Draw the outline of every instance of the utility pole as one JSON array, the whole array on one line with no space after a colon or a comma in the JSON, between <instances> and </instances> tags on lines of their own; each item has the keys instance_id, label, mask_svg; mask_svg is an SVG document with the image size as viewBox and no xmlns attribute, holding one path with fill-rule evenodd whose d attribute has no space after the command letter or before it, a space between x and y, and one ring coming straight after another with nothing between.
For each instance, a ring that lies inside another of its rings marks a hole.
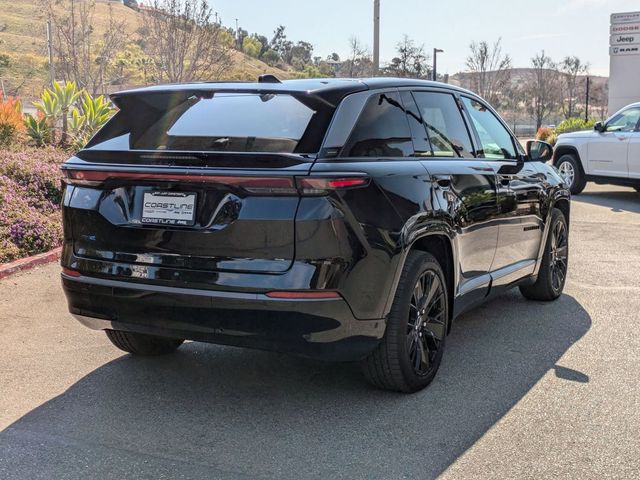
<instances>
[{"instance_id":1,"label":"utility pole","mask_svg":"<svg viewBox=\"0 0 640 480\"><path fill-rule=\"evenodd\" d=\"M47 38L47 46L48 54L49 70L50 84L53 84L55 77L54 67L53 60L53 52L52 31L51 20L49 19L46 26Z\"/></svg>"},{"instance_id":2,"label":"utility pole","mask_svg":"<svg viewBox=\"0 0 640 480\"><path fill-rule=\"evenodd\" d=\"M242 47L240 44L240 40L239 23L238 18L235 19L236 27L236 44L238 49L242 49Z\"/></svg>"},{"instance_id":3,"label":"utility pole","mask_svg":"<svg viewBox=\"0 0 640 480\"><path fill-rule=\"evenodd\" d=\"M380 0L374 0L374 29L373 52L373 63L374 75L379 75L380 63Z\"/></svg>"},{"instance_id":4,"label":"utility pole","mask_svg":"<svg viewBox=\"0 0 640 480\"><path fill-rule=\"evenodd\" d=\"M586 91L585 112L585 122L588 122L589 118L589 107L590 87L590 78L588 75L586 78Z\"/></svg>"},{"instance_id":5,"label":"utility pole","mask_svg":"<svg viewBox=\"0 0 640 480\"><path fill-rule=\"evenodd\" d=\"M432 79L433 81L437 81L437 53L441 53L445 52L441 49L434 48L433 51L433 62Z\"/></svg>"}]
</instances>

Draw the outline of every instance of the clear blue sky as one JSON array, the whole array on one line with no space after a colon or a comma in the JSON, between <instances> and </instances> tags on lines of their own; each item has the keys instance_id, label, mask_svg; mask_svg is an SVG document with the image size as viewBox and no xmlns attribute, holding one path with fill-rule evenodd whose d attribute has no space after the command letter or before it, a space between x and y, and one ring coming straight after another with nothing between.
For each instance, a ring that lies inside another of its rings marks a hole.
<instances>
[{"instance_id":1,"label":"clear blue sky","mask_svg":"<svg viewBox=\"0 0 640 480\"><path fill-rule=\"evenodd\" d=\"M557 61L568 55L577 55L590 64L592 74L608 75L609 16L612 12L635 11L640 10L640 0L381 0L381 61L385 62L393 58L395 45L405 33L430 52L434 46L442 49L446 52L438 56L439 72L452 74L464 69L469 43L474 40L493 41L502 36L503 49L512 56L515 66L521 67L528 66L533 55L543 49ZM237 17L241 27L251 32L260 32L270 37L279 24L285 25L289 39L310 41L315 47L314 55L326 56L334 51L342 55L348 51L348 38L355 34L366 46L372 47L372 12L373 0L323 0L310 2L298 0L208 0L227 26L234 26Z\"/></svg>"}]
</instances>

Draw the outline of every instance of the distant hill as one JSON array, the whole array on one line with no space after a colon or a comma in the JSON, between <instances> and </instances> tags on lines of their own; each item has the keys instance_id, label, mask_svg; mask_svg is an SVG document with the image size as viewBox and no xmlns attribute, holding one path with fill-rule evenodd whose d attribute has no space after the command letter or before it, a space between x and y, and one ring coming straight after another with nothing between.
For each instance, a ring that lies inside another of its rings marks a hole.
<instances>
[{"instance_id":1,"label":"distant hill","mask_svg":"<svg viewBox=\"0 0 640 480\"><path fill-rule=\"evenodd\" d=\"M8 95L19 95L27 100L35 99L48 83L47 53L46 42L46 21L35 0L0 0L0 54L8 56L10 61L8 69L0 69L0 78ZM288 78L292 76L290 72L269 66L261 61L234 50L232 53L233 63L224 79L233 80L252 80L262 73L270 73L282 78ZM114 14L119 19L124 20L133 40L141 18L141 14L117 2L111 2ZM105 2L98 2L96 6L95 23L94 27L98 35L106 29L109 5ZM109 90L117 90L134 86L135 84L109 86Z\"/></svg>"}]
</instances>

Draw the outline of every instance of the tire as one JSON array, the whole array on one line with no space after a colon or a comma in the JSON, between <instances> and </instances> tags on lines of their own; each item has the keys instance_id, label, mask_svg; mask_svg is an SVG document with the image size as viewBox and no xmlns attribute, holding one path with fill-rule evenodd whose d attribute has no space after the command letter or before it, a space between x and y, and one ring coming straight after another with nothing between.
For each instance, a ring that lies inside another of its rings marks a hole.
<instances>
[{"instance_id":1,"label":"tire","mask_svg":"<svg viewBox=\"0 0 640 480\"><path fill-rule=\"evenodd\" d=\"M137 333L114 330L104 330L107 336L114 346L126 352L137 355L146 356L155 356L162 355L174 352L185 340L179 339L175 339Z\"/></svg>"},{"instance_id":2,"label":"tire","mask_svg":"<svg viewBox=\"0 0 640 480\"><path fill-rule=\"evenodd\" d=\"M586 181L579 160L572 154L565 154L558 159L556 166L569 188L571 194L576 195L581 193L586 188Z\"/></svg>"},{"instance_id":3,"label":"tire","mask_svg":"<svg viewBox=\"0 0 640 480\"><path fill-rule=\"evenodd\" d=\"M524 297L531 300L550 301L557 299L561 295L565 285L568 265L568 256L569 252L568 237L569 232L566 220L563 214L560 210L554 208L551 217L551 223L537 280L533 285L520 286L520 291Z\"/></svg>"},{"instance_id":4,"label":"tire","mask_svg":"<svg viewBox=\"0 0 640 480\"><path fill-rule=\"evenodd\" d=\"M370 383L381 389L409 393L423 390L434 378L440 365L444 351L449 315L448 292L445 279L441 266L431 254L412 250L408 256L396 292L391 310L388 316L385 334L381 342L371 354L361 362L363 374ZM427 294L420 295L421 290ZM418 291L418 281L421 285Z\"/></svg>"}]
</instances>

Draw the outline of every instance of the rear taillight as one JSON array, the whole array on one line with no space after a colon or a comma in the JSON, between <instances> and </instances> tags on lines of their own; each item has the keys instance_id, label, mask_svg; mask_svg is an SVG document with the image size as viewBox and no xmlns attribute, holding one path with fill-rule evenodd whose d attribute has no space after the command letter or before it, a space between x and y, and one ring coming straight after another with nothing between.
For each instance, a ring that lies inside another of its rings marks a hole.
<instances>
[{"instance_id":1,"label":"rear taillight","mask_svg":"<svg viewBox=\"0 0 640 480\"><path fill-rule=\"evenodd\" d=\"M65 170L67 183L74 185L97 186L108 181L147 182L192 183L218 184L241 188L251 193L275 195L296 195L297 191L293 177L264 177L242 176L231 176L161 173L143 173L108 171L78 170Z\"/></svg>"},{"instance_id":2,"label":"rear taillight","mask_svg":"<svg viewBox=\"0 0 640 480\"><path fill-rule=\"evenodd\" d=\"M337 190L368 186L370 179L366 177L359 177L346 177L342 178L324 177L297 177L296 180L299 192L303 195L312 195L310 196L324 195L333 190Z\"/></svg>"},{"instance_id":3,"label":"rear taillight","mask_svg":"<svg viewBox=\"0 0 640 480\"><path fill-rule=\"evenodd\" d=\"M311 196L326 195L331 191L368 186L370 179L363 176L335 177L309 177L229 176L198 174L157 173L146 173L115 171L81 170L65 169L66 181L70 185L94 186L113 181L140 182L199 183L224 185L242 189L250 193L264 195L296 195Z\"/></svg>"}]
</instances>

